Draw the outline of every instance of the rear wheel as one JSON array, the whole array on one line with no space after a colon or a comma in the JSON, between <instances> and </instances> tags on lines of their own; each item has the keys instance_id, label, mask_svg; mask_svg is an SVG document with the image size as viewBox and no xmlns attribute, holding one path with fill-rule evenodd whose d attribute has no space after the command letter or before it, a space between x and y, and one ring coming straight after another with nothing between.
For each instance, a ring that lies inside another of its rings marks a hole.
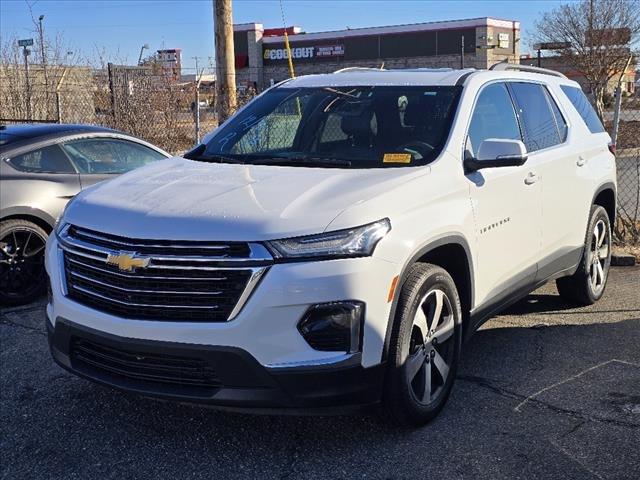
<instances>
[{"instance_id":1,"label":"rear wheel","mask_svg":"<svg viewBox=\"0 0 640 480\"><path fill-rule=\"evenodd\" d=\"M26 220L15 219L0 222L0 303L7 305L17 305L30 302L44 292L45 286L44 253L47 234L42 228L35 224Z\"/></svg>"},{"instance_id":2,"label":"rear wheel","mask_svg":"<svg viewBox=\"0 0 640 480\"><path fill-rule=\"evenodd\" d=\"M582 305L591 305L600 299L604 293L608 276L611 260L611 228L608 214L602 206L594 205L591 210L590 220L585 241L585 246L582 260L578 269L574 275L558 279L556 283L560 296L568 301Z\"/></svg>"},{"instance_id":3,"label":"rear wheel","mask_svg":"<svg viewBox=\"0 0 640 480\"><path fill-rule=\"evenodd\" d=\"M461 341L461 307L455 284L449 274L438 266L427 264L417 264L412 266L401 292L390 343L388 370L383 401L385 408L396 422L406 425L422 425L434 418L441 410L449 396L457 370Z\"/></svg>"}]
</instances>

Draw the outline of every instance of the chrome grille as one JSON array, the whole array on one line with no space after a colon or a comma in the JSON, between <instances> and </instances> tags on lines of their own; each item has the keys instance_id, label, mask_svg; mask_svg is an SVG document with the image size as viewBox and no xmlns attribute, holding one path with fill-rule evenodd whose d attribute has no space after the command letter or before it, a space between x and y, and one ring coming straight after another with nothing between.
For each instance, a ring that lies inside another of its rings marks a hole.
<instances>
[{"instance_id":1,"label":"chrome grille","mask_svg":"<svg viewBox=\"0 0 640 480\"><path fill-rule=\"evenodd\" d=\"M86 306L125 318L147 320L186 321L227 321L235 317L272 261L268 252L261 244L237 243L174 242L132 239L100 233L75 226L66 226L58 235L63 254L67 296ZM107 257L123 253L149 258L148 267L127 271L107 262Z\"/></svg>"}]
</instances>

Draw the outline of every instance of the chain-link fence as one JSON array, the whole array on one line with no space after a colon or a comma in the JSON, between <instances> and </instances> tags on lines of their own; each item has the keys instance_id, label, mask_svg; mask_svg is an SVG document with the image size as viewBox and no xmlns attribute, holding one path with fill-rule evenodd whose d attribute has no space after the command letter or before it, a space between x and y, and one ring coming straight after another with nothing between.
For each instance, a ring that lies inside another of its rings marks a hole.
<instances>
[{"instance_id":1,"label":"chain-link fence","mask_svg":"<svg viewBox=\"0 0 640 480\"><path fill-rule=\"evenodd\" d=\"M107 126L136 136L157 145L171 153L180 154L195 145L196 141L218 125L214 110L215 95L213 82L184 82L153 66L132 67L109 64L107 68L97 70L86 67L73 67L32 65L28 72L19 63L0 64L0 123L41 122L74 123L87 123ZM640 96L620 97L605 114L607 127L617 147L618 201L618 216L615 229L617 243L640 245ZM239 91L238 102L239 106L251 99L256 93L251 87Z\"/></svg>"},{"instance_id":2,"label":"chain-link fence","mask_svg":"<svg viewBox=\"0 0 640 480\"><path fill-rule=\"evenodd\" d=\"M213 82L183 82L154 67L134 67L109 64L107 68L98 70L82 67L49 67L45 70L41 66L31 67L28 73L19 65L0 65L0 123L40 122L69 123L85 123L107 126L133 135L155 144L171 153L181 153L195 145L198 138L215 128L218 124L214 110L215 95ZM244 103L256 93L249 89L239 94L239 104Z\"/></svg>"},{"instance_id":3,"label":"chain-link fence","mask_svg":"<svg viewBox=\"0 0 640 480\"><path fill-rule=\"evenodd\" d=\"M621 244L640 245L640 92L636 92L636 96L627 96L621 95L614 100L613 110L607 115L611 120L606 123L616 147L617 179L618 187L618 204L617 221L615 227L615 238Z\"/></svg>"}]
</instances>

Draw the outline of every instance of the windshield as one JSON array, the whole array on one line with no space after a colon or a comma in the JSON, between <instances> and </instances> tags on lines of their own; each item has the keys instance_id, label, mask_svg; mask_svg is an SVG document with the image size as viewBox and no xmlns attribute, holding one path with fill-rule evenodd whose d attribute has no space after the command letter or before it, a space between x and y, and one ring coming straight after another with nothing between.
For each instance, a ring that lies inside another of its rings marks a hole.
<instances>
[{"instance_id":1,"label":"windshield","mask_svg":"<svg viewBox=\"0 0 640 480\"><path fill-rule=\"evenodd\" d=\"M458 101L460 87L450 86L369 86L361 87L275 88L260 96L212 137L207 144L191 152L186 157L199 160L240 163L363 168L395 167L424 165L437 157L446 141Z\"/></svg>"}]
</instances>

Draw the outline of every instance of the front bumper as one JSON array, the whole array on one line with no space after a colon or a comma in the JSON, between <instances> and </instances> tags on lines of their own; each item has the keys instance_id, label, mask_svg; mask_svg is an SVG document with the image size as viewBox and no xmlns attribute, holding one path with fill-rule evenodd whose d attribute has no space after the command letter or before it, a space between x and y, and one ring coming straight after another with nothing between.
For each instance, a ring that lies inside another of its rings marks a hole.
<instances>
[{"instance_id":1,"label":"front bumper","mask_svg":"<svg viewBox=\"0 0 640 480\"><path fill-rule=\"evenodd\" d=\"M270 368L262 366L249 352L237 347L194 345L180 343L126 338L98 331L58 317L54 326L50 320L46 320L50 350L55 361L64 368L81 377L128 392L182 402L206 404L225 409L265 412L300 412L349 411L377 403L380 399L383 379L384 363L365 369L360 365L360 353L345 362L322 366L287 368ZM202 381L194 383L194 365L207 372ZM90 355L76 345L92 345L100 347ZM175 364L181 362L181 371Z\"/></svg>"},{"instance_id":2,"label":"front bumper","mask_svg":"<svg viewBox=\"0 0 640 480\"><path fill-rule=\"evenodd\" d=\"M275 264L271 266L236 317L226 322L204 322L139 320L124 318L81 304L66 296L63 255L55 236L51 235L47 244L46 265L51 282L51 300L47 308L47 314L54 326L59 317L95 331L122 338L171 343L189 346L215 346L241 349L255 359L262 367L287 369L296 366L304 368L310 365L340 362L345 353L314 350L304 339L297 328L300 321L312 305L348 300L363 302L366 306L362 336L360 364L367 369L381 362L391 305L388 301L388 291L393 277L399 273L400 266L379 258L371 257L309 262Z\"/></svg>"}]
</instances>

